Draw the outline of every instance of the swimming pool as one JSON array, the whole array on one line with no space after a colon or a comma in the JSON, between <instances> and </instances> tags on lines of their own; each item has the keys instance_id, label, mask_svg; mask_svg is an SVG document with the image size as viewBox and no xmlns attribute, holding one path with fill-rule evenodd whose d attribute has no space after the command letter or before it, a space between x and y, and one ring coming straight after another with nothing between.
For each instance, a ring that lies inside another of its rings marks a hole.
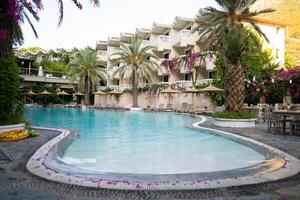
<instances>
[{"instance_id":1,"label":"swimming pool","mask_svg":"<svg viewBox=\"0 0 300 200\"><path fill-rule=\"evenodd\" d=\"M32 125L45 127L66 128L79 131L80 137L71 144L66 150L60 160L67 164L86 170L98 172L123 173L136 174L181 174L211 172L238 169L253 166L261 163L265 161L265 156L250 147L216 135L204 130L198 131L186 127L196 120L188 116L165 113L125 112L120 111L96 110L92 111L75 109L26 109L26 118L30 120Z\"/></svg>"}]
</instances>

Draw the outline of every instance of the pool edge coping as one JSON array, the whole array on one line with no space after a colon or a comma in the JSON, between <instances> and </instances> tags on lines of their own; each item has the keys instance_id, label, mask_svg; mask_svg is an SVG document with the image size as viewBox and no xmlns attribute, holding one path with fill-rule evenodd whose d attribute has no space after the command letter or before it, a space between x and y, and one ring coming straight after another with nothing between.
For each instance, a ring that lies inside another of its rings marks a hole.
<instances>
[{"instance_id":1,"label":"pool edge coping","mask_svg":"<svg viewBox=\"0 0 300 200\"><path fill-rule=\"evenodd\" d=\"M246 141L262 147L284 159L284 163L264 171L245 176L210 180L201 180L201 179L189 181L178 181L174 182L168 181L155 181L150 183L138 181L120 180L109 179L107 178L103 179L99 178L95 179L86 177L81 177L66 173L60 173L46 166L44 162L52 148L63 139L71 135L71 130L37 127L32 127L41 130L58 131L62 133L59 135L42 145L32 156L28 161L26 165L27 170L33 174L51 181L87 187L126 190L182 190L205 189L212 189L237 186L256 184L273 181L290 177L299 173L300 169L300 161L295 157L276 148L253 139L243 136L224 131L222 131L210 128L201 127L199 126L207 120L203 116L201 120L192 124L193 127L200 130L205 130L212 131L218 134L237 138L240 140Z\"/></svg>"}]
</instances>

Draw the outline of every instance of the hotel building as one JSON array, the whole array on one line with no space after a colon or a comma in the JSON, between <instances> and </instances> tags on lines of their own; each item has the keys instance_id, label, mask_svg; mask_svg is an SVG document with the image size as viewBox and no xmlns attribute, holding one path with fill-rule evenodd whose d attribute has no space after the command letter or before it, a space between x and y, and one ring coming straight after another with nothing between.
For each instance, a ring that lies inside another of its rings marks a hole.
<instances>
[{"instance_id":1,"label":"hotel building","mask_svg":"<svg viewBox=\"0 0 300 200\"><path fill-rule=\"evenodd\" d=\"M163 60L186 54L192 52L202 52L196 44L196 41L200 38L196 30L198 25L196 16L194 19L176 16L172 24L166 24L154 23L151 29L137 28L135 33L121 33L119 37L110 37L105 41L97 41L96 46L99 59L105 62L109 70L113 64L110 60L112 54L117 51L117 47L121 44L129 44L130 40L134 35L143 40L142 45L145 46L153 46L152 53L156 58L159 66ZM276 58L276 62L283 66L284 62L286 27L285 25L277 22L259 19L260 18L252 18L259 26L266 35L269 40L269 44L265 41L262 43L264 48L272 49L272 55ZM192 87L192 77L183 66L177 73L170 73L162 67L162 72L157 73L161 84L179 84L182 88ZM204 62L198 62L199 68L197 78L198 78L197 83L206 82L211 81L215 71L214 58L208 55ZM123 90L127 89L131 89L131 81L126 79L120 81L117 77L112 77L105 83L101 83L98 89L103 89L107 88ZM141 78L140 81L139 87L149 83ZM95 99L95 103L100 100Z\"/></svg>"}]
</instances>

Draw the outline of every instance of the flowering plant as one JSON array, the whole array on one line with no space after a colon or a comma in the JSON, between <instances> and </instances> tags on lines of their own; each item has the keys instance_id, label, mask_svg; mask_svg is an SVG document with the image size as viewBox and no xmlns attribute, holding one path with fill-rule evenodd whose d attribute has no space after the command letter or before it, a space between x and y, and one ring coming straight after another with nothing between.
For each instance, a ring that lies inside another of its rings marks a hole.
<instances>
[{"instance_id":1,"label":"flowering plant","mask_svg":"<svg viewBox=\"0 0 300 200\"><path fill-rule=\"evenodd\" d=\"M167 59L162 61L160 65L161 66L165 68L168 73L173 72L179 69L179 65L181 61L180 61L179 57L175 57L173 58Z\"/></svg>"},{"instance_id":2,"label":"flowering plant","mask_svg":"<svg viewBox=\"0 0 300 200\"><path fill-rule=\"evenodd\" d=\"M300 64L299 64L294 67L287 70L283 69L279 70L277 73L278 80L282 82L286 88L288 88L289 91L293 98L297 99L298 97L299 99L300 87Z\"/></svg>"}]
</instances>

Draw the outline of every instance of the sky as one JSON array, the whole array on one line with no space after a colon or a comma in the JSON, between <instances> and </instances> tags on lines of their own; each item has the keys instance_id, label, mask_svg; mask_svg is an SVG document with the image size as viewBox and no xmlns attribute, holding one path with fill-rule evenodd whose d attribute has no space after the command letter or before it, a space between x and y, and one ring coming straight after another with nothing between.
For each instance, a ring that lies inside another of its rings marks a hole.
<instances>
[{"instance_id":1,"label":"sky","mask_svg":"<svg viewBox=\"0 0 300 200\"><path fill-rule=\"evenodd\" d=\"M29 25L25 22L22 26L24 37L24 44L20 47L28 47L37 46L46 49L64 48L69 49L74 47L81 48L88 46L95 47L97 40L107 40L108 37L118 36L122 33L134 33L137 28L151 28L154 21L165 24L171 24L176 16L193 18L197 13L200 8L215 5L213 0L100 0L100 7L94 7L89 0L80 0L83 6L83 10L79 10L70 0L64 0L64 20L61 26L57 28L58 16L58 5L56 0L44 0L44 9L39 13L40 21L34 25L39 35L38 40L34 35Z\"/></svg>"}]
</instances>

